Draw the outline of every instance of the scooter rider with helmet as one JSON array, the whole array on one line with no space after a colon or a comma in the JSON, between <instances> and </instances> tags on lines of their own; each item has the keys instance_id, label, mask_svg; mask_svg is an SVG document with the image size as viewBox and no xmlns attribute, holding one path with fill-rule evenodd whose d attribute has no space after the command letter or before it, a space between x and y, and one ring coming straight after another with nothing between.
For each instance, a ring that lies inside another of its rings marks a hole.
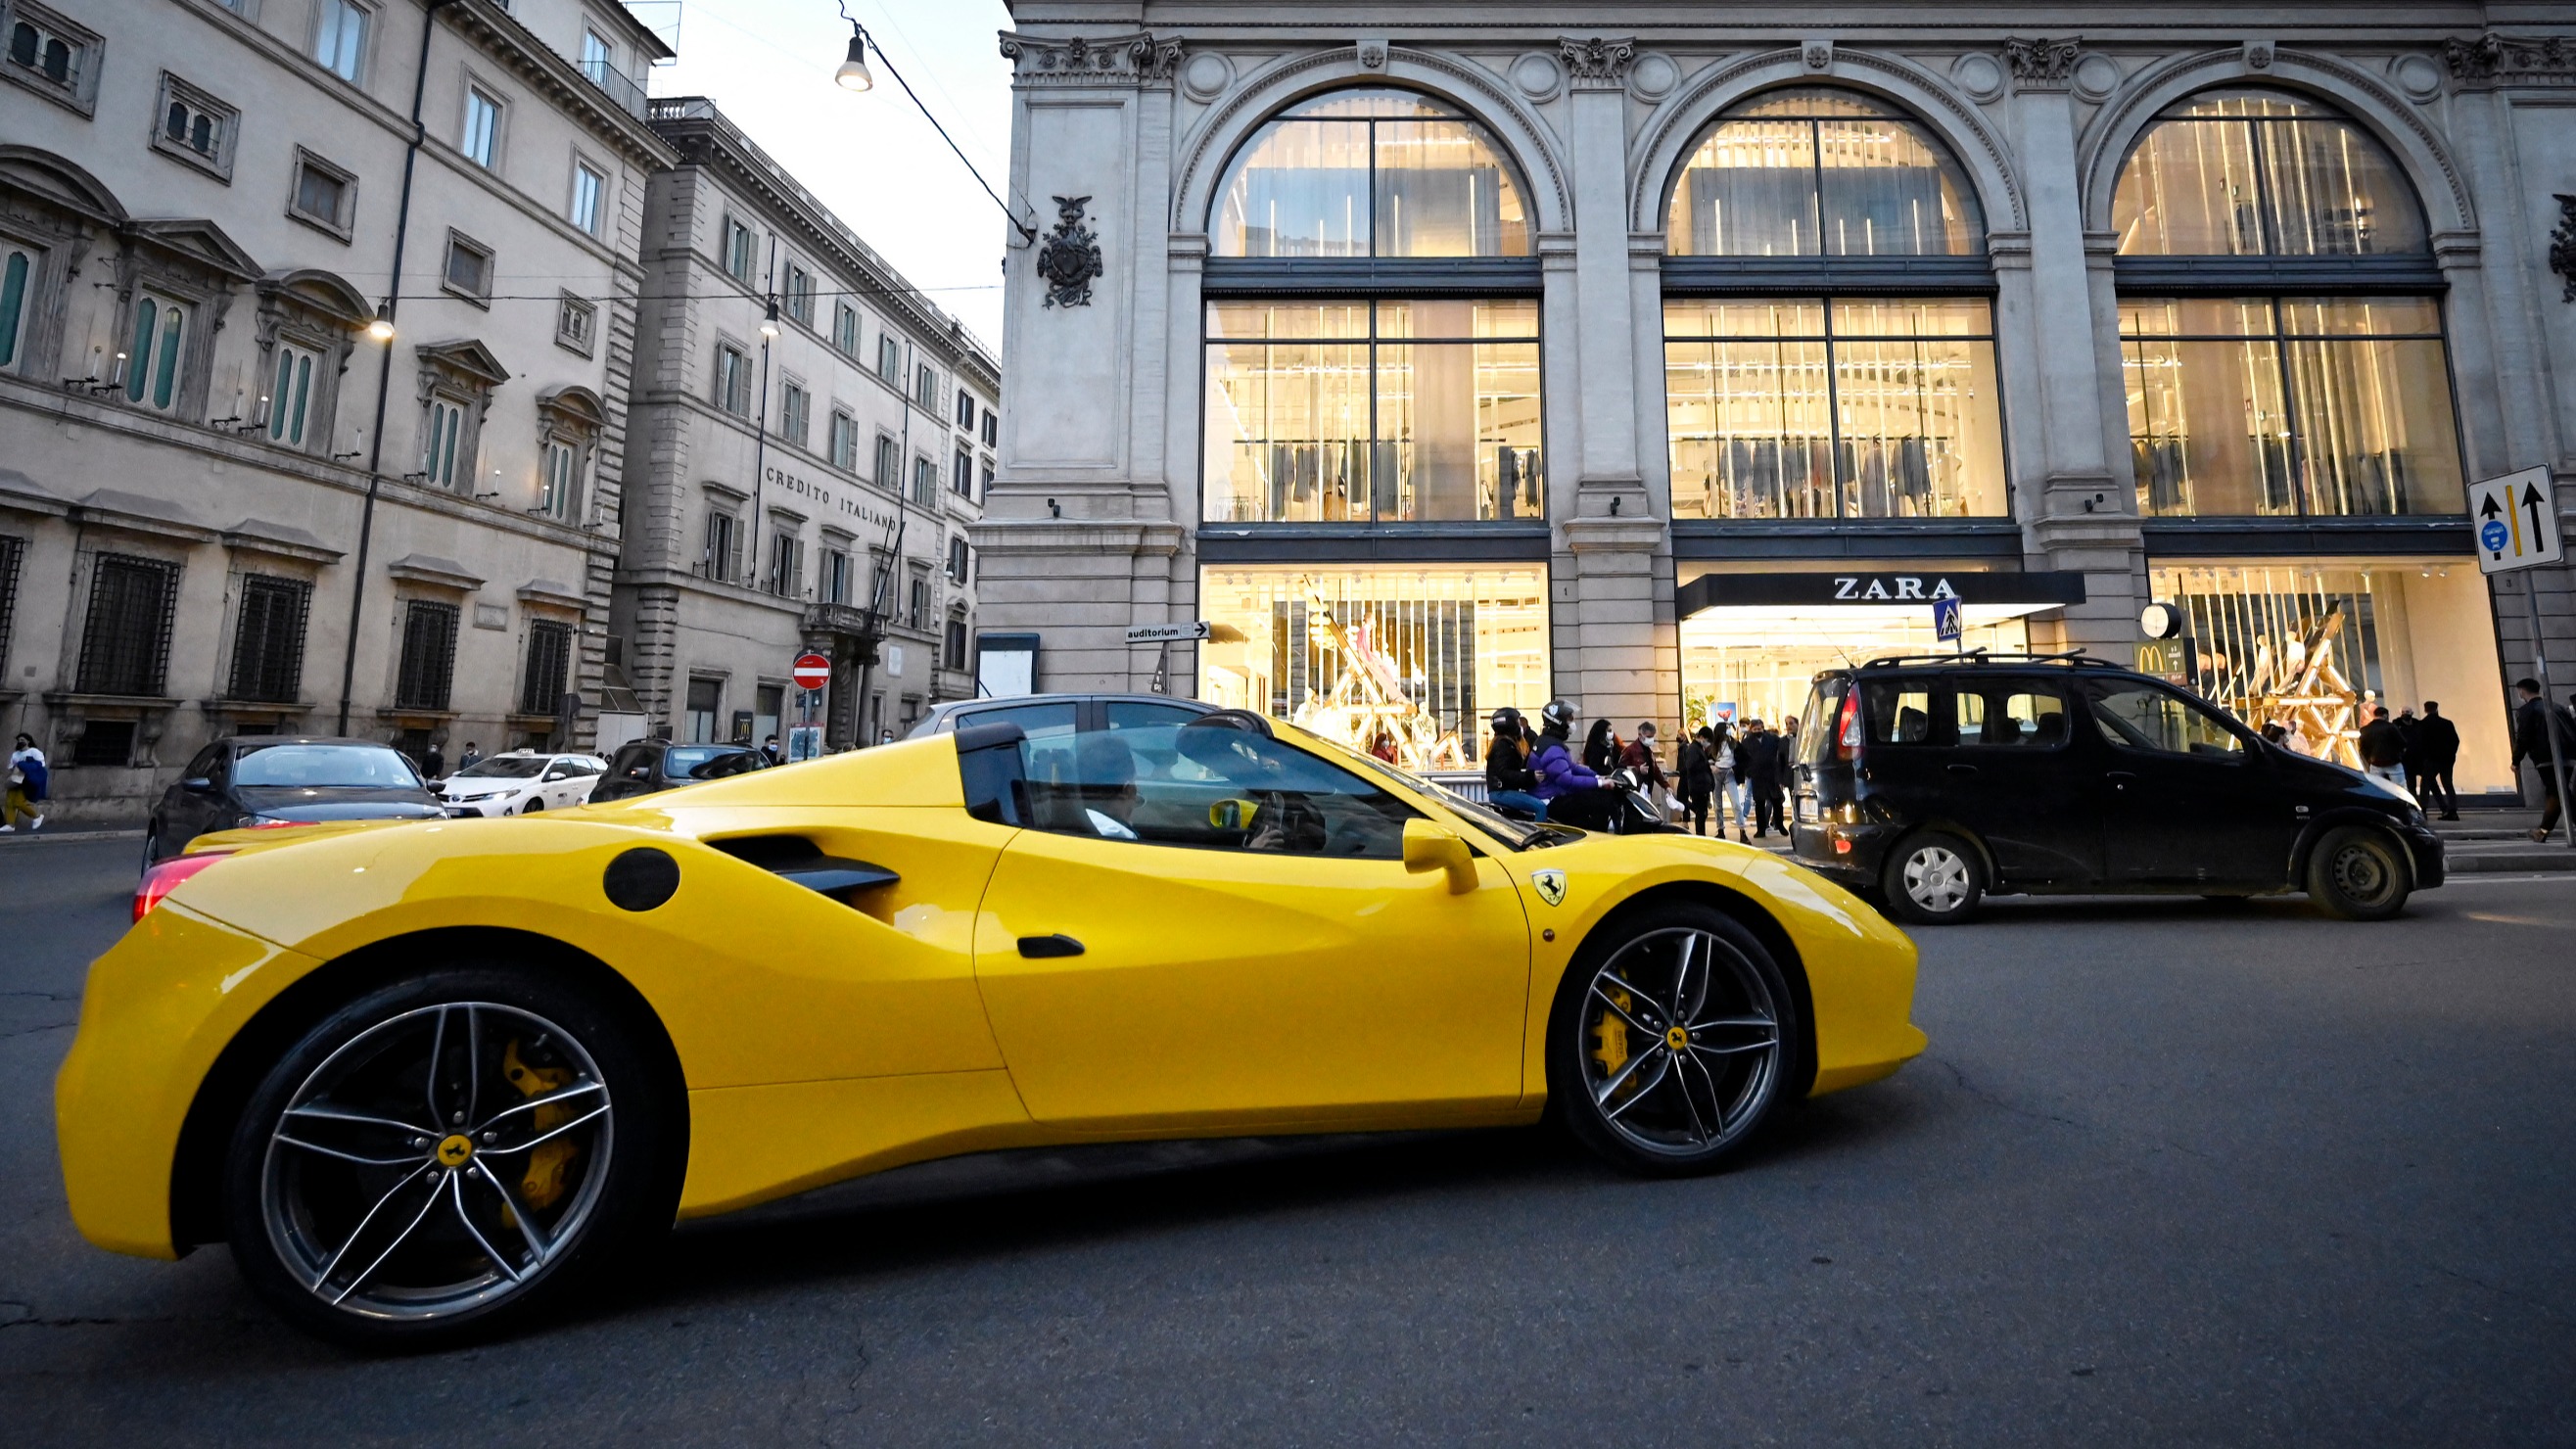
<instances>
[{"instance_id":1,"label":"scooter rider with helmet","mask_svg":"<svg viewBox=\"0 0 2576 1449\"><path fill-rule=\"evenodd\" d=\"M1554 802L1584 790L1617 790L1619 782L1602 778L1576 760L1567 744L1576 715L1573 706L1559 698L1541 708L1542 731L1529 763L1537 782L1530 792L1544 802Z\"/></svg>"},{"instance_id":2,"label":"scooter rider with helmet","mask_svg":"<svg viewBox=\"0 0 2576 1449\"><path fill-rule=\"evenodd\" d=\"M1538 781L1529 764L1532 744L1521 712L1508 706L1496 710L1490 718L1491 735L1484 761L1488 803L1499 808L1524 813L1542 821L1546 819L1546 801L1533 793Z\"/></svg>"}]
</instances>

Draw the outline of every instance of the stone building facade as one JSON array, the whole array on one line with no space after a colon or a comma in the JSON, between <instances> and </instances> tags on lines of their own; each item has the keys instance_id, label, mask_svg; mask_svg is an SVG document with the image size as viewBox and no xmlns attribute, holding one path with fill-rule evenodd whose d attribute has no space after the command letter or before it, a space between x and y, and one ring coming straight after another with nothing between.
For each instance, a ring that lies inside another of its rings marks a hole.
<instances>
[{"instance_id":1,"label":"stone building facade","mask_svg":"<svg viewBox=\"0 0 2576 1449\"><path fill-rule=\"evenodd\" d=\"M667 48L617 4L565 0L234 0L102 7L5 0L0 28L0 728L31 732L52 755L57 821L135 820L208 739L235 732L346 733L399 742L417 755L590 737L603 689L647 176L675 159L646 123L640 76Z\"/></svg>"},{"instance_id":2,"label":"stone building facade","mask_svg":"<svg viewBox=\"0 0 2576 1449\"><path fill-rule=\"evenodd\" d=\"M1934 650L1934 601L1959 599L1969 647L2087 652L2154 666L2338 759L2370 707L2440 700L2466 735L2462 788L2508 790L2505 682L2531 670L2530 587L2562 690L2576 687L2576 598L2565 570L2481 580L2462 484L2531 466L2576 473L2576 208L2576 37L2477 4L2398 11L2277 3L2206 17L2131 4L1899 13L1880 7L1414 3L1293 16L1255 4L1014 0L1014 187L1047 235L1009 264L1005 344L1016 395L983 523L982 634L1034 662L1038 689L1169 688L1394 743L1413 765L1463 764L1490 709L1562 696L1617 725L1797 713L1816 670L1849 658ZM1209 623L1206 643L1130 645L1135 624ZM2174 605L2182 639L2141 638L2149 603Z\"/></svg>"},{"instance_id":3,"label":"stone building facade","mask_svg":"<svg viewBox=\"0 0 2576 1449\"><path fill-rule=\"evenodd\" d=\"M645 210L643 340L623 551L617 576L614 631L644 719L682 741L764 737L800 723L819 725L831 749L903 732L934 703L967 695L974 566L967 534L995 472L1000 376L992 356L959 322L940 311L702 97L653 100L652 124L680 161L653 179ZM791 662L807 649L833 661L831 687L809 698L789 681Z\"/></svg>"}]
</instances>

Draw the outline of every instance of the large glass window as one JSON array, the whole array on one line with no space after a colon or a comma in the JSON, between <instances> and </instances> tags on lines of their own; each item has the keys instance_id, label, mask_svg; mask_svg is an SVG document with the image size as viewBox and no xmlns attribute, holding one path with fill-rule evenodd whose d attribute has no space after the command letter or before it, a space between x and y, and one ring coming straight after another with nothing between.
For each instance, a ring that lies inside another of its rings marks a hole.
<instances>
[{"instance_id":1,"label":"large glass window","mask_svg":"<svg viewBox=\"0 0 2576 1449\"><path fill-rule=\"evenodd\" d=\"M1533 519L1545 517L1537 304L1533 301L1217 302L1207 308L1204 516L1211 521L1385 521Z\"/></svg>"},{"instance_id":2,"label":"large glass window","mask_svg":"<svg viewBox=\"0 0 2576 1449\"><path fill-rule=\"evenodd\" d=\"M1666 245L1673 256L1897 256L1982 254L1985 248L1982 216L1963 169L1928 131L1885 103L1854 92L1816 86L1772 91L1726 112L1692 151L1673 190Z\"/></svg>"},{"instance_id":3,"label":"large glass window","mask_svg":"<svg viewBox=\"0 0 2576 1449\"><path fill-rule=\"evenodd\" d=\"M1665 303L1668 427L1675 517L1721 518L1910 518L1999 516L2008 511L1990 306L1984 299L1890 299L1868 298L1731 300L1672 298Z\"/></svg>"},{"instance_id":4,"label":"large glass window","mask_svg":"<svg viewBox=\"0 0 2576 1449\"><path fill-rule=\"evenodd\" d=\"M1125 728L1028 741L1022 748L1033 827L1046 831L1145 844L1385 860L1401 859L1404 824L1415 813L1368 781L1284 743L1232 728L1154 721Z\"/></svg>"},{"instance_id":5,"label":"large glass window","mask_svg":"<svg viewBox=\"0 0 2576 1449\"><path fill-rule=\"evenodd\" d=\"M2114 193L2113 222L2122 255L2356 256L2427 251L2425 220L2411 190L2382 147L2362 129L2314 100L2279 92L2231 90L2197 94L2167 109L2131 152Z\"/></svg>"},{"instance_id":6,"label":"large glass window","mask_svg":"<svg viewBox=\"0 0 2576 1449\"><path fill-rule=\"evenodd\" d=\"M1215 705L1257 711L1364 750L1382 744L1398 763L1413 770L1475 768L1483 720L1496 708L1510 705L1532 714L1550 697L1547 572L1541 565L1476 567L1400 564L1208 568L1201 577L1200 613L1220 628L1200 647L1199 698Z\"/></svg>"},{"instance_id":7,"label":"large glass window","mask_svg":"<svg viewBox=\"0 0 2576 1449\"><path fill-rule=\"evenodd\" d=\"M2438 305L2430 298L2354 296L2296 298L2124 299L2121 305L2124 369L2140 512L2149 515L2381 515L2461 512L2463 481Z\"/></svg>"},{"instance_id":8,"label":"large glass window","mask_svg":"<svg viewBox=\"0 0 2576 1449\"><path fill-rule=\"evenodd\" d=\"M1224 257L1498 257L1530 255L1529 227L1519 191L1496 146L1481 128L1428 97L1391 88L1334 92L1291 109L1263 127L1236 159L1212 218L1213 254Z\"/></svg>"}]
</instances>

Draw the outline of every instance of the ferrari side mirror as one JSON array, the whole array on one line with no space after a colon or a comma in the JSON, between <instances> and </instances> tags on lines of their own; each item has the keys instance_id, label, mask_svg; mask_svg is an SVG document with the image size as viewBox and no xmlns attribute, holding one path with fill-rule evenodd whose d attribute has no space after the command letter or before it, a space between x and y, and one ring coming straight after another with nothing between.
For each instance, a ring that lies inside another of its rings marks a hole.
<instances>
[{"instance_id":1,"label":"ferrari side mirror","mask_svg":"<svg viewBox=\"0 0 2576 1449\"><path fill-rule=\"evenodd\" d=\"M1451 893L1466 893L1476 888L1477 880L1472 853L1464 840L1455 833L1429 821L1417 818L1406 822L1403 839L1403 860L1408 873L1425 873L1439 869L1447 873Z\"/></svg>"}]
</instances>

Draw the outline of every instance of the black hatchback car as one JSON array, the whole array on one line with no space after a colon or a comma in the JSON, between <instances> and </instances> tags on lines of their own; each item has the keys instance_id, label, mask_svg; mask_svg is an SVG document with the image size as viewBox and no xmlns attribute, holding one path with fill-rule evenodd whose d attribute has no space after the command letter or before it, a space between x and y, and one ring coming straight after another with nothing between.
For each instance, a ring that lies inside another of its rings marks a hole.
<instances>
[{"instance_id":1,"label":"black hatchback car","mask_svg":"<svg viewBox=\"0 0 2576 1449\"><path fill-rule=\"evenodd\" d=\"M153 810L147 825L143 867L180 853L200 833L240 828L277 827L351 819L427 819L444 817L445 810L403 755L384 743L364 739L276 736L241 736L215 741L193 757Z\"/></svg>"},{"instance_id":2,"label":"black hatchback car","mask_svg":"<svg viewBox=\"0 0 2576 1449\"><path fill-rule=\"evenodd\" d=\"M2172 893L2230 897L2303 890L2328 913L2353 920L2396 916L2412 891L2443 884L2443 845L2412 798L2356 771L2275 747L2225 713L2168 683L2082 655L1888 657L1816 677L1794 771L1793 853L1798 860L1870 895L1900 919L1930 925L1968 920L1988 893Z\"/></svg>"},{"instance_id":3,"label":"black hatchback car","mask_svg":"<svg viewBox=\"0 0 2576 1449\"><path fill-rule=\"evenodd\" d=\"M619 748L600 781L591 791L587 802L596 804L643 795L709 780L724 778L767 767L768 761L756 748L742 744L675 743L663 740L633 741Z\"/></svg>"}]
</instances>

